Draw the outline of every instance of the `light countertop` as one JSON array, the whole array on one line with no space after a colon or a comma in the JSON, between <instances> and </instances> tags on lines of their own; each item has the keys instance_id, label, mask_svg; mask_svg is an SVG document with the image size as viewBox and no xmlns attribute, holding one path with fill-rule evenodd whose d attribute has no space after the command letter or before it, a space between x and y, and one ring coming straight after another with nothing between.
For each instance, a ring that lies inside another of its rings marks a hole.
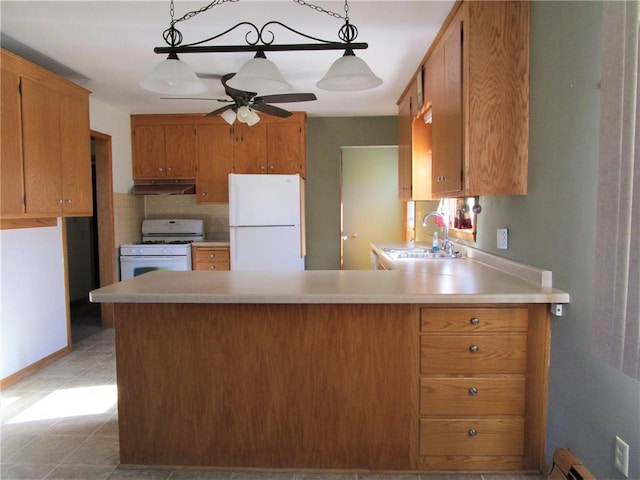
<instances>
[{"instance_id":1,"label":"light countertop","mask_svg":"<svg viewBox=\"0 0 640 480\"><path fill-rule=\"evenodd\" d=\"M229 247L231 242L227 241L212 241L204 240L206 241L194 242L190 245L197 247Z\"/></svg>"},{"instance_id":2,"label":"light countertop","mask_svg":"<svg viewBox=\"0 0 640 480\"><path fill-rule=\"evenodd\" d=\"M496 265L490 266L482 255L469 253L465 258L436 260L394 262L395 270L263 272L223 271L189 271L185 272L155 271L92 291L90 295L91 301L101 303L433 303L569 303L569 295L552 287L550 272L498 258ZM374 251L383 248L386 244L373 244Z\"/></svg>"}]
</instances>

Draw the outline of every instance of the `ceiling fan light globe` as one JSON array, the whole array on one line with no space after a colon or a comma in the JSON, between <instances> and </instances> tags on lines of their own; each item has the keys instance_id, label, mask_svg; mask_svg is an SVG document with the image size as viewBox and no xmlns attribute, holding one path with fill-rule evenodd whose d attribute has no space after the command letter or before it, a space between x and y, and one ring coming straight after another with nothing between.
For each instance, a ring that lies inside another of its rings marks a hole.
<instances>
[{"instance_id":1,"label":"ceiling fan light globe","mask_svg":"<svg viewBox=\"0 0 640 480\"><path fill-rule=\"evenodd\" d=\"M157 93L171 95L194 95L203 93L209 89L195 74L188 65L176 58L168 58L159 63L147 78L139 83L141 88Z\"/></svg>"},{"instance_id":2,"label":"ceiling fan light globe","mask_svg":"<svg viewBox=\"0 0 640 480\"><path fill-rule=\"evenodd\" d=\"M245 106L241 106L243 107L238 108L237 116L237 120L242 123L247 123L251 116L251 112L249 108Z\"/></svg>"},{"instance_id":3,"label":"ceiling fan light globe","mask_svg":"<svg viewBox=\"0 0 640 480\"><path fill-rule=\"evenodd\" d=\"M227 83L231 87L238 90L254 92L258 92L262 94L269 93L277 93L289 91L293 87L284 78L275 64L268 59L256 57L246 62L240 69Z\"/></svg>"},{"instance_id":4,"label":"ceiling fan light globe","mask_svg":"<svg viewBox=\"0 0 640 480\"><path fill-rule=\"evenodd\" d=\"M246 122L248 126L252 126L256 124L260 121L260 118L254 111L250 110L250 114L248 118L247 117L247 122Z\"/></svg>"},{"instance_id":5,"label":"ceiling fan light globe","mask_svg":"<svg viewBox=\"0 0 640 480\"><path fill-rule=\"evenodd\" d=\"M223 119L230 125L232 125L235 121L237 116L235 112L233 110L229 109L227 110L226 110L220 114Z\"/></svg>"},{"instance_id":6,"label":"ceiling fan light globe","mask_svg":"<svg viewBox=\"0 0 640 480\"><path fill-rule=\"evenodd\" d=\"M352 54L347 53L335 61L321 80L317 82L316 86L321 89L332 91L354 91L365 90L377 87L383 83L382 79L376 76L365 61Z\"/></svg>"}]
</instances>

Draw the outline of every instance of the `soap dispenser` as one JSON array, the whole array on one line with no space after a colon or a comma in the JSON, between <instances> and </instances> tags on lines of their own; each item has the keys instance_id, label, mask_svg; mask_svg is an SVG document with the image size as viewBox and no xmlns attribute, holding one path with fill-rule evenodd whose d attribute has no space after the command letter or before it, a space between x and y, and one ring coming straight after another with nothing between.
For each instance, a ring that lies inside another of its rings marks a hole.
<instances>
[{"instance_id":1,"label":"soap dispenser","mask_svg":"<svg viewBox=\"0 0 640 480\"><path fill-rule=\"evenodd\" d=\"M439 251L438 236L438 232L434 232L432 238L432 251L435 252Z\"/></svg>"}]
</instances>

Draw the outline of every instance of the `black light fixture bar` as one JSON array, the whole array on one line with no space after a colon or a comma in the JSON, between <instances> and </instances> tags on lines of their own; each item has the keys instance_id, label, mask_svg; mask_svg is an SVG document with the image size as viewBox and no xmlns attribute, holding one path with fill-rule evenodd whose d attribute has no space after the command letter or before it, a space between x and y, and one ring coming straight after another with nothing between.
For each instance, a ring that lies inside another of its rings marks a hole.
<instances>
[{"instance_id":1,"label":"black light fixture bar","mask_svg":"<svg viewBox=\"0 0 640 480\"><path fill-rule=\"evenodd\" d=\"M345 43L335 42L337 43L317 44L285 44L275 45L271 44L267 45L229 45L207 46L200 45L196 46L177 46L155 47L154 52L158 54L183 53L223 53L228 52L289 51L307 51L330 50L347 50L345 49L359 50L368 48L368 43Z\"/></svg>"}]
</instances>

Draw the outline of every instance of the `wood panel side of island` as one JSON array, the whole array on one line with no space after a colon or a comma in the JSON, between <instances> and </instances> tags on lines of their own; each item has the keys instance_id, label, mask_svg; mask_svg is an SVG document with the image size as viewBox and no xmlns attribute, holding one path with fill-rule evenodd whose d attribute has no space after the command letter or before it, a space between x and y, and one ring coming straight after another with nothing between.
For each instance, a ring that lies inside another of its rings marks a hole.
<instances>
[{"instance_id":1,"label":"wood panel side of island","mask_svg":"<svg viewBox=\"0 0 640 480\"><path fill-rule=\"evenodd\" d=\"M406 470L416 466L418 393L418 309L416 305L332 304L115 304L115 321L121 465L172 465L200 467L365 470Z\"/></svg>"}]
</instances>

